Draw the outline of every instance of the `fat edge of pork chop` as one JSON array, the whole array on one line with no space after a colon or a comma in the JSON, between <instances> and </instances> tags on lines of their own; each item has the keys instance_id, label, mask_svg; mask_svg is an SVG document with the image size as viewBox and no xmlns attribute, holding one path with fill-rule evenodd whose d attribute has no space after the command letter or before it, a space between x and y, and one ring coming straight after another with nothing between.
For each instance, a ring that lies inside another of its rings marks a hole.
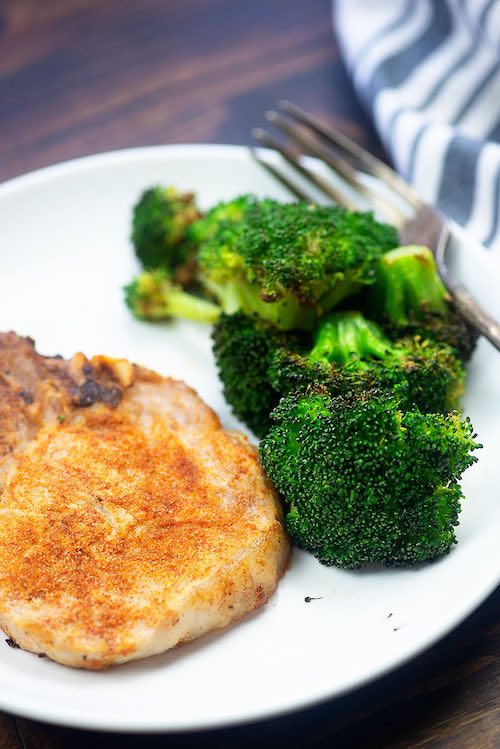
<instances>
[{"instance_id":1,"label":"fat edge of pork chop","mask_svg":"<svg viewBox=\"0 0 500 749\"><path fill-rule=\"evenodd\" d=\"M0 333L0 627L24 649L45 654L65 665L96 669L155 654L225 626L265 603L285 570L290 552L277 496L260 467L257 452L240 433L225 432L213 411L186 385L125 361L99 357L88 360L80 353L70 360L39 357L31 340Z\"/></svg>"}]
</instances>

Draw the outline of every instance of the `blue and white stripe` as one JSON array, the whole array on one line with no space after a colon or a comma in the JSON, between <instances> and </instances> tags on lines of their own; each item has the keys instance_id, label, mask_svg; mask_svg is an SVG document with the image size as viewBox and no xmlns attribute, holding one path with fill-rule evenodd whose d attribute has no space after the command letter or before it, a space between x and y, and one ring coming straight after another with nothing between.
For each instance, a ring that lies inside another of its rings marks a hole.
<instances>
[{"instance_id":1,"label":"blue and white stripe","mask_svg":"<svg viewBox=\"0 0 500 749\"><path fill-rule=\"evenodd\" d=\"M500 252L500 0L334 0L334 20L345 61L361 99L371 113L382 140L396 167L426 201L437 206L472 233L480 242Z\"/></svg>"}]
</instances>

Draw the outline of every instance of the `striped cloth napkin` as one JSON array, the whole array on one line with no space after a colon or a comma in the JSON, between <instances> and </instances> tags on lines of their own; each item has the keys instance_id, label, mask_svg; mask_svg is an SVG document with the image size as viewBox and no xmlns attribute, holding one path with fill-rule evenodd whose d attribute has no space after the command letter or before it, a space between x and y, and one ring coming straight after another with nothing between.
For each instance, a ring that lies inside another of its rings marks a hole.
<instances>
[{"instance_id":1,"label":"striped cloth napkin","mask_svg":"<svg viewBox=\"0 0 500 749\"><path fill-rule=\"evenodd\" d=\"M359 95L371 114L384 144L396 168L415 188L424 200L441 208L445 214L462 225L481 242L500 253L500 0L334 0L334 20L345 61Z\"/></svg>"}]
</instances>

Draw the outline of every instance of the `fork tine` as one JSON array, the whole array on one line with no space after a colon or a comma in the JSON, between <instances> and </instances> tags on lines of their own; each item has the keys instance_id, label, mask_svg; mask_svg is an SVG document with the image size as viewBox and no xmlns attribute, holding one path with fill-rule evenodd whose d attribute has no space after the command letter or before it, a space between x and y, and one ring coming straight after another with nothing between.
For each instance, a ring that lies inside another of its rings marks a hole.
<instances>
[{"instance_id":1,"label":"fork tine","mask_svg":"<svg viewBox=\"0 0 500 749\"><path fill-rule=\"evenodd\" d=\"M452 296L455 308L469 324L487 338L496 349L500 351L500 324L485 310L477 303L461 282L454 278L450 273L445 262L445 253L451 237L449 227L444 227L438 242L435 255L439 274L446 288Z\"/></svg>"},{"instance_id":2,"label":"fork tine","mask_svg":"<svg viewBox=\"0 0 500 749\"><path fill-rule=\"evenodd\" d=\"M292 167L313 184L329 198L342 205L352 210L359 210L359 205L334 187L333 185L319 175L315 173L303 166L295 155L267 132L261 128L257 128L252 131L252 134L258 141L280 153L282 156ZM316 202L310 195L305 198L300 198L310 202ZM274 172L275 176L277 176L276 170Z\"/></svg>"},{"instance_id":3,"label":"fork tine","mask_svg":"<svg viewBox=\"0 0 500 749\"><path fill-rule=\"evenodd\" d=\"M300 201L307 202L314 202L312 196L304 191L295 183L290 180L281 172L273 164L261 157L256 148L250 146L250 151L254 159L288 190L290 193ZM254 137L266 145L270 145L264 137L258 137L256 133L253 131Z\"/></svg>"},{"instance_id":4,"label":"fork tine","mask_svg":"<svg viewBox=\"0 0 500 749\"><path fill-rule=\"evenodd\" d=\"M296 124L286 119L278 113L272 110L266 113L266 119L288 135L292 141L321 159L359 192L389 221L397 226L401 226L404 218L400 211L359 180L357 173L350 163L333 153L331 149L321 143L317 138L304 131L300 132Z\"/></svg>"},{"instance_id":5,"label":"fork tine","mask_svg":"<svg viewBox=\"0 0 500 749\"><path fill-rule=\"evenodd\" d=\"M327 125L314 116L309 114L296 105L286 100L280 100L278 104L279 109L285 112L291 117L309 127L338 148L353 157L361 168L369 174L387 183L394 191L402 196L413 206L418 209L424 204L410 186L390 167L346 136L342 133Z\"/></svg>"}]
</instances>

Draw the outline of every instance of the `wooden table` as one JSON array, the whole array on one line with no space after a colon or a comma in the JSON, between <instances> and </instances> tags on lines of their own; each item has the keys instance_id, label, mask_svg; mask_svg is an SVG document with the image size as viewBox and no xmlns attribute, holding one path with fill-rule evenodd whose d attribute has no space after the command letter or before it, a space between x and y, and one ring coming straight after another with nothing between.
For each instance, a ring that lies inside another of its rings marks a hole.
<instances>
[{"instance_id":1,"label":"wooden table","mask_svg":"<svg viewBox=\"0 0 500 749\"><path fill-rule=\"evenodd\" d=\"M320 115L380 155L383 151L348 82L331 29L329 0L47 0L0 0L0 180L48 164L92 152L148 144L175 142L251 143L250 127L262 123L264 111L283 96ZM475 749L500 747L500 708L499 691L500 597L498 590L476 613L438 645L396 673L339 700L280 720L214 733L169 737L120 737L51 727L8 715L0 715L0 749L28 748L105 747L230 747L272 743L276 747L331 747L406 749L410 747L468 747Z\"/></svg>"}]
</instances>

